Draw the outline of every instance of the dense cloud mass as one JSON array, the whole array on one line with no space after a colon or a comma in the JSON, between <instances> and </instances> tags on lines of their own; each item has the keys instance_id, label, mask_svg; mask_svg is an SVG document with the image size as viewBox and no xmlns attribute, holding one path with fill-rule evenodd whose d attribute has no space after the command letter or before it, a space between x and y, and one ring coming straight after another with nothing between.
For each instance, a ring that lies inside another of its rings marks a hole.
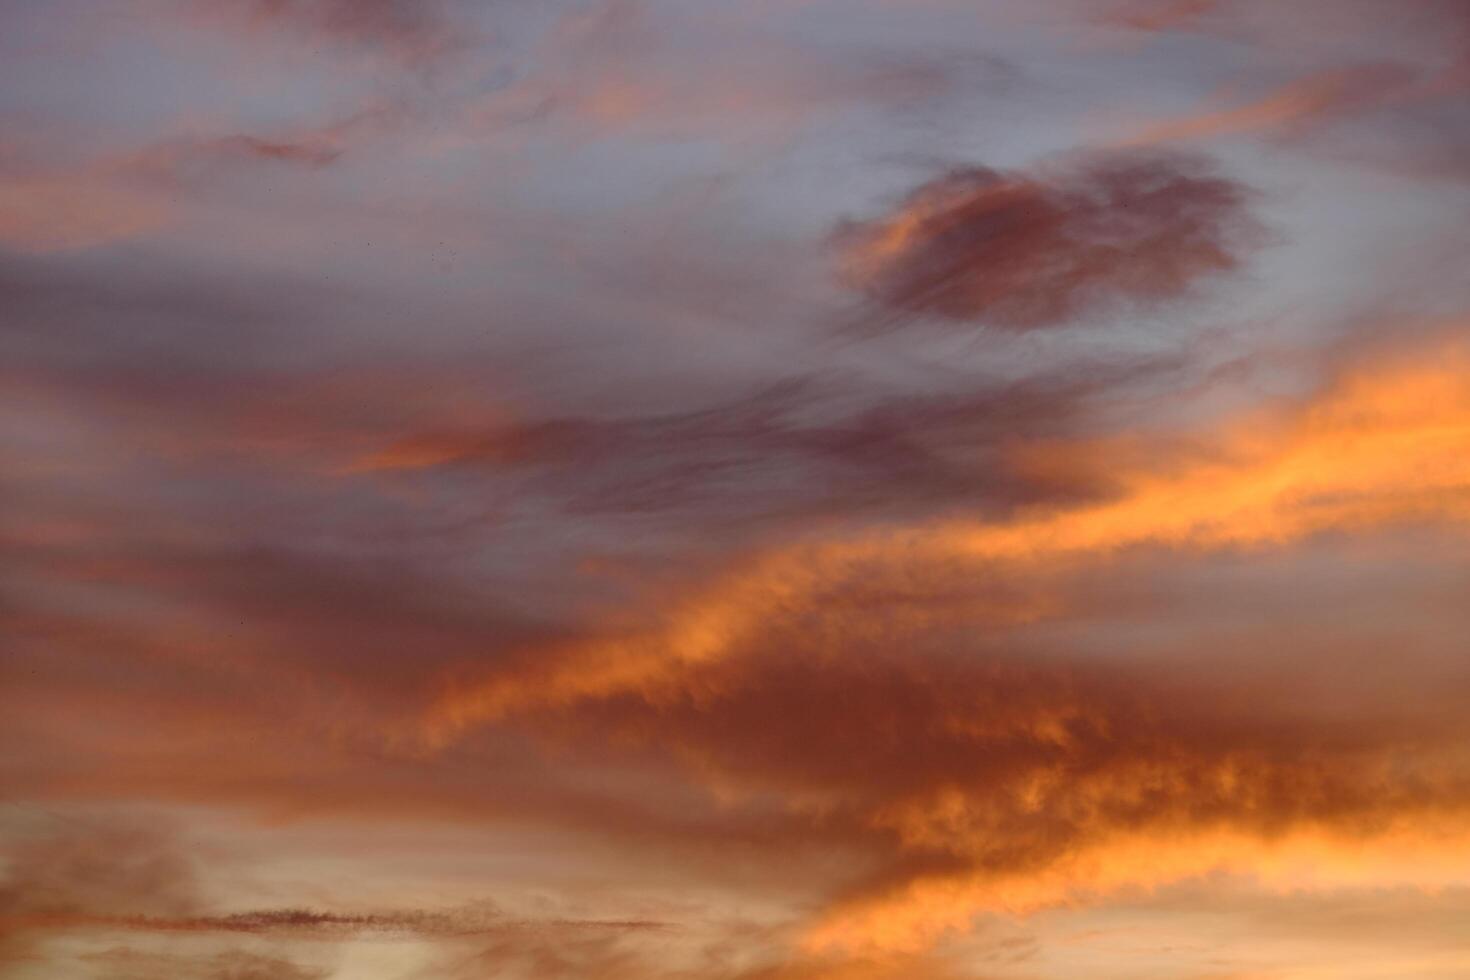
<instances>
[{"instance_id":1,"label":"dense cloud mass","mask_svg":"<svg viewBox=\"0 0 1470 980\"><path fill-rule=\"evenodd\" d=\"M1146 306L1186 295L1197 281L1235 268L1252 227L1246 212L1247 191L1238 184L1203 172L1189 160L1124 155L1104 157L1041 176L1002 173L983 168L958 169L919 186L889 216L841 227L836 235L846 276L878 303L901 312L963 321L976 320L1006 329L1025 330L1053 326L1118 306Z\"/></svg>"},{"instance_id":2,"label":"dense cloud mass","mask_svg":"<svg viewBox=\"0 0 1470 980\"><path fill-rule=\"evenodd\" d=\"M1470 290L1464 282L1470 19L1454 0L1081 0L672 2L58 0L0 12L0 976L24 980L1029 980L1440 979L1470 974L1470 720Z\"/></svg>"}]
</instances>

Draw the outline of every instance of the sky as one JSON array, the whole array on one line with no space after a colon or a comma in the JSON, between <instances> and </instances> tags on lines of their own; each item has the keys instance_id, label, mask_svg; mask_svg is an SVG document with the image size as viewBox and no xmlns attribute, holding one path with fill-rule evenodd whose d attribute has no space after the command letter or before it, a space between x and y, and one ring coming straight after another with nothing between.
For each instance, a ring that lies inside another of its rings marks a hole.
<instances>
[{"instance_id":1,"label":"sky","mask_svg":"<svg viewBox=\"0 0 1470 980\"><path fill-rule=\"evenodd\" d=\"M0 977L43 980L1447 980L1470 977L1470 3L1450 0L0 0Z\"/></svg>"}]
</instances>

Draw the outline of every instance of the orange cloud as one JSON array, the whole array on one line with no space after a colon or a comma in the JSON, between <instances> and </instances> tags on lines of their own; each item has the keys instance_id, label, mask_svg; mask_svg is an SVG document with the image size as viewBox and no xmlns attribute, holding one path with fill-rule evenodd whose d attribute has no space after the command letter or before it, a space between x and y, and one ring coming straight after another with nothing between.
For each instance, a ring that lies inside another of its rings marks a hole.
<instances>
[{"instance_id":1,"label":"orange cloud","mask_svg":"<svg viewBox=\"0 0 1470 980\"><path fill-rule=\"evenodd\" d=\"M725 795L774 791L794 815L861 840L886 857L875 876L831 906L809 934L813 947L919 949L982 912L1021 913L1216 872L1238 873L1277 888L1463 884L1470 772L1457 725L1438 701L1357 724L1313 717L1278 679L1246 706L1220 696L1203 666L1186 682L1115 663L1044 659L1008 651L1004 639L1066 610L1066 595L1027 591L1072 562L1107 563L1129 550L1181 555L1236 549L1282 549L1324 532L1348 536L1403 523L1459 529L1470 523L1470 350L1457 341L1352 366L1305 401L1251 413L1188 442L1135 444L1107 441L1031 450L1108 463L1113 489L1102 501L1024 511L1009 521L941 523L764 555L664 613L659 626L611 639L553 647L448 694L425 722L424 737L441 746L478 724L516 724L558 738L663 747ZM965 578L1016 583L992 596L974 588L953 604L901 601L904 587L920 596ZM886 596L880 604L864 602L865 589Z\"/></svg>"},{"instance_id":2,"label":"orange cloud","mask_svg":"<svg viewBox=\"0 0 1470 980\"><path fill-rule=\"evenodd\" d=\"M467 727L526 708L569 703L619 692L654 689L684 668L729 656L768 618L808 608L834 586L885 565L959 559L987 563L1038 563L1147 545L1194 549L1282 546L1323 531L1353 532L1405 521L1460 525L1470 518L1470 352L1458 343L1347 371L1306 404L1253 413L1187 445L1088 444L1019 450L1017 464L1067 466L1076 458L1106 465L1115 496L1103 502L1067 508L1041 508L1003 523L944 523L754 556L745 567L671 607L653 629L537 656L533 666L453 689L429 719L425 730L437 742ZM1022 603L988 611L998 622L1027 620L1044 608Z\"/></svg>"},{"instance_id":3,"label":"orange cloud","mask_svg":"<svg viewBox=\"0 0 1470 980\"><path fill-rule=\"evenodd\" d=\"M1155 447L1115 473L1120 498L1105 504L1039 516L1007 525L939 531L946 547L987 559L1042 557L1076 551L1097 552L1150 543L1204 548L1284 544L1321 531L1355 531L1400 521L1423 521L1458 525L1470 517L1470 351L1460 342L1352 370L1304 406L1253 414L1206 439L1198 449Z\"/></svg>"},{"instance_id":4,"label":"orange cloud","mask_svg":"<svg viewBox=\"0 0 1470 980\"><path fill-rule=\"evenodd\" d=\"M1109 839L1073 850L1045 867L1010 873L986 873L919 879L880 899L855 903L827 913L805 939L810 948L905 950L928 947L945 933L966 928L981 913L1024 915L1042 908L1081 903L1121 892L1139 894L1182 880L1220 874L1238 875L1273 894L1306 894L1356 888L1386 889L1405 886L1429 891L1465 885L1470 878L1463 870L1470 855L1470 834L1463 829L1463 812L1435 827L1416 815L1370 833L1298 828L1270 836L1209 827L1172 829L1152 827L1142 833L1119 833Z\"/></svg>"}]
</instances>

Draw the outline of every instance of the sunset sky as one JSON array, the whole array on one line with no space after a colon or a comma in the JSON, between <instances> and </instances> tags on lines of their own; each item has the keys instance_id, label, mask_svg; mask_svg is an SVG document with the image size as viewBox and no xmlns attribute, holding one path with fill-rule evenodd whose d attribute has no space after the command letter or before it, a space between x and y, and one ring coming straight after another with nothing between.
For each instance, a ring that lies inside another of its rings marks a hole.
<instances>
[{"instance_id":1,"label":"sunset sky","mask_svg":"<svg viewBox=\"0 0 1470 980\"><path fill-rule=\"evenodd\" d=\"M1470 0L0 0L0 977L39 980L1447 980L1470 978Z\"/></svg>"}]
</instances>

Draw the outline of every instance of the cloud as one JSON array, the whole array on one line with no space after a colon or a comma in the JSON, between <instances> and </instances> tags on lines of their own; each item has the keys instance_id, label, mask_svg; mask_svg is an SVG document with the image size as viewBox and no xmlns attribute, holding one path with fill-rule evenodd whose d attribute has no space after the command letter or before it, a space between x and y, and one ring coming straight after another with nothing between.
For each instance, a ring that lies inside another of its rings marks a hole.
<instances>
[{"instance_id":1,"label":"cloud","mask_svg":"<svg viewBox=\"0 0 1470 980\"><path fill-rule=\"evenodd\" d=\"M343 940L361 935L454 939L548 931L568 933L603 931L613 933L661 930L665 924L646 920L604 920L531 922L507 918L489 906L445 911L397 910L362 913L349 913L300 908L262 909L214 915L166 916L72 911L37 913L15 917L9 925L40 930L99 930L163 935L182 934L261 935L287 939Z\"/></svg>"},{"instance_id":2,"label":"cloud","mask_svg":"<svg viewBox=\"0 0 1470 980\"><path fill-rule=\"evenodd\" d=\"M102 824L92 823L6 840L6 865L0 880L0 963L28 957L38 934L54 923L93 919L99 916L180 915L196 909L201 897L193 863L174 846L168 833L160 828L120 820Z\"/></svg>"},{"instance_id":3,"label":"cloud","mask_svg":"<svg viewBox=\"0 0 1470 980\"><path fill-rule=\"evenodd\" d=\"M1444 700L1416 721L1404 715L1379 727L1354 718L1326 722L1292 708L1292 682L1248 705L1218 698L1220 662L1193 652L1198 678L1005 649L1005 643L965 642L965 628L984 629L984 618L964 611L915 623L887 604L883 623L864 616L861 590L850 600L828 598L828 608L765 628L735 660L688 666L677 689L651 695L614 695L529 719L560 739L625 741L677 760L730 795L773 793L829 833L862 833L884 860L874 873L819 918L811 941L822 947L919 949L980 913L1019 913L1219 871L1257 874L1283 888L1312 881L1436 883L1459 879L1444 863L1470 849L1459 827L1470 805L1470 777L1455 747L1461 730Z\"/></svg>"},{"instance_id":4,"label":"cloud","mask_svg":"<svg viewBox=\"0 0 1470 980\"><path fill-rule=\"evenodd\" d=\"M1397 65L1363 65L1351 68L1330 70L1294 81L1255 101L1232 107L1205 111L1192 115L1151 124L1141 129L1129 142L1135 144L1152 144L1268 130L1300 132L1346 114L1374 108L1403 97L1406 86L1417 77L1415 72Z\"/></svg>"},{"instance_id":5,"label":"cloud","mask_svg":"<svg viewBox=\"0 0 1470 980\"><path fill-rule=\"evenodd\" d=\"M1148 546L1194 549L1283 546L1322 532L1350 533L1396 523L1425 521L1457 526L1470 514L1461 493L1470 476L1465 445L1470 406L1464 366L1470 357L1461 343L1450 341L1441 349L1346 369L1311 402L1256 411L1190 443L1085 442L1018 446L1014 457L1019 467L1094 473L1109 492L1075 505L1042 503L999 521L947 520L754 554L723 578L672 601L648 633L632 632L552 657L540 656L522 675L508 674L451 694L431 726L442 733L517 709L658 686L665 673L728 656L775 610L799 610L819 601L833 583L886 563L958 560L1008 565L1112 553ZM1001 604L1001 618L1032 615L1032 609Z\"/></svg>"},{"instance_id":6,"label":"cloud","mask_svg":"<svg viewBox=\"0 0 1470 980\"><path fill-rule=\"evenodd\" d=\"M1389 360L1354 365L1306 402L1244 417L1177 451L1100 444L1115 490L1101 502L1041 506L994 524L954 523L766 554L653 615L649 629L538 652L536 659L454 689L426 722L434 743L482 724L524 726L576 744L608 740L666 754L726 793L773 793L830 833L856 834L890 856L886 868L829 912L812 936L817 944L912 948L984 911L1018 912L1222 870L1292 881L1441 883L1446 863L1470 848L1460 828L1470 805L1470 785L1451 702L1440 696L1376 718L1328 718L1303 710L1294 693L1301 678L1262 679L1248 704L1225 697L1203 651L1190 652L1193 676L1006 648L1028 623L1059 619L1076 599L1060 586L1078 562L1106 565L1147 547L1180 557L1236 548L1280 549L1322 533L1350 535L1405 522L1461 530L1470 522L1468 353L1453 342ZM1237 659L1220 658L1219 670L1241 669ZM1305 671L1315 655L1296 645Z\"/></svg>"},{"instance_id":7,"label":"cloud","mask_svg":"<svg viewBox=\"0 0 1470 980\"><path fill-rule=\"evenodd\" d=\"M120 159L111 165L123 174L184 186L220 169L253 164L273 164L315 170L334 164L345 153L345 137L352 126L342 125L270 137L241 133L221 136L163 141Z\"/></svg>"},{"instance_id":8,"label":"cloud","mask_svg":"<svg viewBox=\"0 0 1470 980\"><path fill-rule=\"evenodd\" d=\"M1251 193L1240 184L1211 173L1200 161L1182 157L1127 153L1088 157L1069 165L1009 174L978 167L951 171L916 188L896 209L878 218L843 223L832 236L844 279L879 306L870 327L877 330L912 317L982 323L1002 329L1022 331L1057 326L1116 309L1143 309L1189 295L1198 283L1239 267L1256 234L1248 209Z\"/></svg>"},{"instance_id":9,"label":"cloud","mask_svg":"<svg viewBox=\"0 0 1470 980\"><path fill-rule=\"evenodd\" d=\"M106 980L152 980L163 975L178 980L326 980L334 974L331 969L303 965L286 958L235 950L196 955L150 952L121 947L83 955L80 959L89 965L105 970Z\"/></svg>"},{"instance_id":10,"label":"cloud","mask_svg":"<svg viewBox=\"0 0 1470 980\"><path fill-rule=\"evenodd\" d=\"M0 191L0 244L21 251L45 254L83 249L146 235L170 223L178 215L176 206L161 195L141 194L86 175L36 176L6 181Z\"/></svg>"},{"instance_id":11,"label":"cloud","mask_svg":"<svg viewBox=\"0 0 1470 980\"><path fill-rule=\"evenodd\" d=\"M1260 140L1276 148L1310 152L1319 161L1349 162L1409 179L1464 179L1465 96L1470 89L1470 21L1464 4L1443 0L1409 0L1392 8L1353 0L1337 3L1306 0L1279 2L1193 3L1187 1L1127 6L1106 18L1107 22L1163 34L1249 45L1259 65L1191 112L1142 124L1119 142L1126 147L1240 136Z\"/></svg>"},{"instance_id":12,"label":"cloud","mask_svg":"<svg viewBox=\"0 0 1470 980\"><path fill-rule=\"evenodd\" d=\"M1381 924L1357 972L1405 973L1392 928L1419 915L1434 888L1463 905L1470 827L1464 537L1470 522L1470 355L1453 267L1455 188L1334 166L1347 157L1462 168L1451 2L1196 0L1103 4L1129 33L1097 29L1097 3L530 3L149 0L83 19L22 15L3 63L16 137L0 151L12 194L0 203L0 633L0 782L17 805L0 814L0 973L198 980L540 977L599 980L968 980L1048 976L1289 972L1366 918ZM1163 113L1130 147L1087 148L1099 106ZM1373 289L1451 319L1434 343L1405 318L1345 307ZM1453 973L1451 914L1422 937L1421 972ZM1239 133L1225 165L1161 148ZM1250 903L1281 928L1238 955ZM834 324L874 332L926 324L873 344L832 337ZM1244 895L1228 919L1181 894ZM82 810L102 815L53 836L28 830ZM1410 289L1364 256L1415 266ZM1260 253L1264 217L1292 247ZM1370 352L1344 353L1347 331L1377 337ZM1251 187L1303 188L1268 207Z\"/></svg>"},{"instance_id":13,"label":"cloud","mask_svg":"<svg viewBox=\"0 0 1470 980\"><path fill-rule=\"evenodd\" d=\"M304 36L311 41L385 53L409 65L426 65L456 52L474 39L470 30L450 16L446 5L438 0L248 0L211 4L210 13L226 23L242 24L259 32L272 32L280 37L296 39Z\"/></svg>"},{"instance_id":14,"label":"cloud","mask_svg":"<svg viewBox=\"0 0 1470 980\"><path fill-rule=\"evenodd\" d=\"M6 867L0 879L0 962L23 964L36 960L49 940L68 937L84 940L72 955L113 978L171 976L217 980L324 978L335 972L309 963L358 941L416 942L440 949L484 948L528 951L580 944L607 946L625 937L658 936L668 928L662 921L509 916L489 903L439 909L408 908L365 911L288 907L214 913L202 881L210 859L219 860L219 851L190 840L183 825L139 821L103 809L98 816L34 820L34 827L6 839Z\"/></svg>"},{"instance_id":15,"label":"cloud","mask_svg":"<svg viewBox=\"0 0 1470 980\"><path fill-rule=\"evenodd\" d=\"M362 134L385 123L391 113L372 109L326 125L265 135L244 132L213 136L190 135L159 140L137 149L109 154L81 166L32 166L16 169L0 190L0 244L19 251L47 254L79 250L150 236L181 221L209 195L218 193L221 178L248 172L259 166L318 170L333 165Z\"/></svg>"},{"instance_id":16,"label":"cloud","mask_svg":"<svg viewBox=\"0 0 1470 980\"><path fill-rule=\"evenodd\" d=\"M464 478L514 464L548 467L561 494L591 477L638 482L639 470L791 455L803 465L829 458L921 513L873 534L836 521L792 547L752 540L723 577L640 594L641 603L562 634L501 621L482 599L408 567L238 542L284 538L286 526L232 516L201 539L135 519L16 553L33 569L9 724L50 753L24 753L8 771L28 794L229 802L276 812L487 819L530 813L607 832L719 841L842 842L879 867L831 908L816 935L844 945L869 932L896 946L926 942L935 924L958 926L979 910L1036 908L1149 883L1133 872L1140 847L1157 848L1160 881L1221 868L1257 872L1281 855L1315 855L1338 874L1351 841L1403 859L1413 881L1425 880L1416 850L1443 856L1453 849L1404 835L1395 821L1459 812L1458 767L1438 757L1445 716L1425 714L1424 729L1360 728L1366 746L1286 714L1281 743L1205 696L1183 697L1150 674L1034 662L999 646L965 669L947 645L1047 626L1076 608L1067 567L1157 548L1182 562L1243 547L1281 553L1321 533L1350 536L1402 523L1463 524L1466 352L1450 343L1352 363L1315 394L1181 437L1107 438L1074 431L1088 408L1137 375L1070 373L958 395L826 403L798 386L716 410L623 420L567 415L549 434L513 417L420 430L464 435L452 462L318 478L333 489L386 479ZM91 372L47 378L52 401L115 420L137 412L204 442L231 430L209 390L247 417L284 390L243 369L232 385L208 375L172 390L141 377ZM524 747L525 734L587 754L624 749L659 773L689 773L721 792L772 794L777 813L687 817L683 828L655 802L619 807L616 790L576 795ZM361 459L369 433L404 430L397 393L433 388L415 415L456 419L441 376L398 377L395 388L370 372L340 388L308 375L262 429L302 426L330 459ZM437 761L384 749L438 672L460 679L428 720L429 742L454 743ZM186 913L175 924L238 934L289 934L291 911L267 908L241 920ZM930 497L930 469L908 470L913 444L951 465L978 451L986 460ZM39 583L96 589L78 611L35 600ZM990 465L1022 474L1015 499L983 482ZM1082 493L1045 494L1048 473L1077 474ZM466 737L492 724L498 752ZM937 520L932 502L961 507L975 505ZM89 727L65 734L80 705ZM825 478L802 492L839 495ZM1304 802L1288 800L1284 785L1308 788ZM464 780L467 764L494 776ZM1045 800L1045 820L1025 804Z\"/></svg>"},{"instance_id":17,"label":"cloud","mask_svg":"<svg viewBox=\"0 0 1470 980\"><path fill-rule=\"evenodd\" d=\"M1184 29L1216 10L1220 5L1220 0L1144 0L1144 2L1135 2L1111 6L1099 15L1101 22L1140 31L1155 32Z\"/></svg>"},{"instance_id":18,"label":"cloud","mask_svg":"<svg viewBox=\"0 0 1470 980\"><path fill-rule=\"evenodd\" d=\"M982 59L947 59L930 54L865 52L858 56L835 57L821 46L800 43L739 12L704 10L695 16L635 0L608 0L568 11L538 51L533 68L515 84L482 100L472 113L488 125L555 119L567 123L574 134L633 135L656 139L705 139L730 143L773 134L783 140L825 124L833 117L861 109L897 112L936 102L972 81L990 87L1005 70Z\"/></svg>"},{"instance_id":19,"label":"cloud","mask_svg":"<svg viewBox=\"0 0 1470 980\"><path fill-rule=\"evenodd\" d=\"M131 915L173 915L193 908L199 900L191 862L174 847L168 834L157 828L120 822L76 827L28 841L23 849L12 847L0 892L0 907L7 917L25 914L109 913Z\"/></svg>"},{"instance_id":20,"label":"cloud","mask_svg":"<svg viewBox=\"0 0 1470 980\"><path fill-rule=\"evenodd\" d=\"M845 512L899 513L920 508L998 506L1084 491L1062 480L1026 479L1006 467L997 452L1006 443L1075 431L1087 413L1112 400L1126 400L1129 389L1178 367L1170 358L1146 358L1133 362L1092 364L1020 381L973 385L973 390L936 394L852 390L852 385L816 378L796 379L722 405L666 415L620 419L566 417L520 421L511 418L412 433L358 456L341 470L344 475L392 478L437 472L526 473L539 494L577 515L657 514L670 521L695 514L744 522L765 518L799 519L820 507L833 517Z\"/></svg>"},{"instance_id":21,"label":"cloud","mask_svg":"<svg viewBox=\"0 0 1470 980\"><path fill-rule=\"evenodd\" d=\"M926 954L814 954L791 950L779 951L783 944L765 930L745 923L719 924L702 928L684 944L672 945L667 937L640 937L635 934L579 934L557 930L508 936L465 955L447 956L433 968L435 976L468 980L489 974L553 980L592 978L596 980L901 980L959 980L976 976L952 963L948 957ZM759 939L773 951L751 956L742 948ZM658 942L645 942L642 938L658 938Z\"/></svg>"}]
</instances>

